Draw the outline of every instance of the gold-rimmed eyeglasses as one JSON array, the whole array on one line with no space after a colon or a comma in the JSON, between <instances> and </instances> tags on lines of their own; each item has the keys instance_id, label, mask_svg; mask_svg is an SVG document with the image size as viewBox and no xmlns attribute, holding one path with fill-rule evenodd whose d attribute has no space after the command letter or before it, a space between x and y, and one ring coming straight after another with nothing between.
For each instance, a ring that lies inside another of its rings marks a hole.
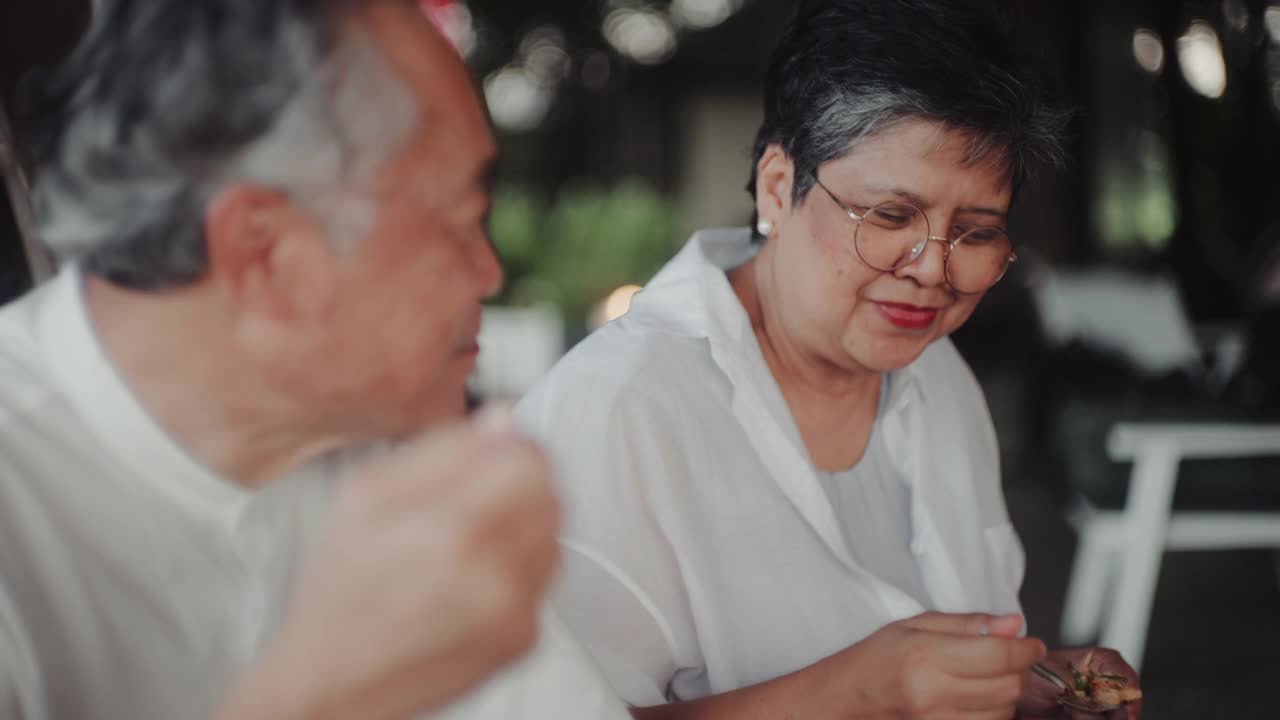
<instances>
[{"instance_id":1,"label":"gold-rimmed eyeglasses","mask_svg":"<svg viewBox=\"0 0 1280 720\"><path fill-rule=\"evenodd\" d=\"M815 176L814 181L856 225L853 241L855 252L866 265L883 272L894 272L914 262L924 251L930 241L942 242L944 249L944 268L947 281L955 293L974 294L986 291L1003 277L1010 263L1018 260L1007 233L1002 228L980 225L965 229L953 239L932 235L926 213L909 202L891 201L870 206L862 214L845 204Z\"/></svg>"}]
</instances>

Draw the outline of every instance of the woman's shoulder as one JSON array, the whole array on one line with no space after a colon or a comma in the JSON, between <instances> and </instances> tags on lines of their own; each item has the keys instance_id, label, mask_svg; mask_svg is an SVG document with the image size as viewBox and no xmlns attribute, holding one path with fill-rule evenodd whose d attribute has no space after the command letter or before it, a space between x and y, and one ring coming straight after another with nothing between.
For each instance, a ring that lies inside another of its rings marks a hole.
<instances>
[{"instance_id":1,"label":"woman's shoulder","mask_svg":"<svg viewBox=\"0 0 1280 720\"><path fill-rule=\"evenodd\" d=\"M651 421L658 417L670 419L698 413L696 409L717 406L727 382L715 363L707 339L670 332L624 317L596 331L581 341L528 391L516 409L523 421L534 426L576 424L578 419L591 417L600 423Z\"/></svg>"},{"instance_id":2,"label":"woman's shoulder","mask_svg":"<svg viewBox=\"0 0 1280 720\"><path fill-rule=\"evenodd\" d=\"M693 377L704 376L717 370L706 338L670 331L643 318L625 316L586 337L567 353L553 368L543 380L558 381L592 381L613 387L620 391L628 389L648 390L679 385Z\"/></svg>"}]
</instances>

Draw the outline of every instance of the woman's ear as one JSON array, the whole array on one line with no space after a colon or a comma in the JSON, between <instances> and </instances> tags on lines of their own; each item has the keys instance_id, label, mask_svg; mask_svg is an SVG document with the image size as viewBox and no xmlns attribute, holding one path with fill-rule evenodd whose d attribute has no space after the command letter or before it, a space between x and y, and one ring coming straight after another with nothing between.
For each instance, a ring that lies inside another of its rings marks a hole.
<instances>
[{"instance_id":1,"label":"woman's ear","mask_svg":"<svg viewBox=\"0 0 1280 720\"><path fill-rule=\"evenodd\" d=\"M755 196L757 215L760 221L768 221L775 229L783 219L791 213L792 205L792 190L794 186L794 163L778 143L768 145L757 164Z\"/></svg>"}]
</instances>

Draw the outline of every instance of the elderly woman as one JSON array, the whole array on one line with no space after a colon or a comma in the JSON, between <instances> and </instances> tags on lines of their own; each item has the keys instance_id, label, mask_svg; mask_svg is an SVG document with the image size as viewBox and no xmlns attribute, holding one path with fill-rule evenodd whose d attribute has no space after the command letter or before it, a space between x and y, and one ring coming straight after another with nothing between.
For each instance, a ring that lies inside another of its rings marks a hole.
<instances>
[{"instance_id":1,"label":"elderly woman","mask_svg":"<svg viewBox=\"0 0 1280 720\"><path fill-rule=\"evenodd\" d=\"M520 418L549 448L562 476L566 510L564 575L554 596L565 616L626 700L640 717L810 718L861 717L995 718L1059 716L1056 688L1026 672L1039 659L1064 672L1087 651L1046 652L1039 640L1023 638L1018 597L1024 558L1001 497L996 437L979 386L947 336L963 324L1016 257L1005 227L1012 196L1038 166L1058 161L1062 114L1047 105L1013 59L997 22L969 4L923 0L830 0L802 3L771 64L751 184L758 221L754 230L700 231L636 299L628 315L584 340L521 402ZM1114 652L1096 650L1092 667L1137 678ZM1110 717L1137 716L1134 705Z\"/></svg>"}]
</instances>

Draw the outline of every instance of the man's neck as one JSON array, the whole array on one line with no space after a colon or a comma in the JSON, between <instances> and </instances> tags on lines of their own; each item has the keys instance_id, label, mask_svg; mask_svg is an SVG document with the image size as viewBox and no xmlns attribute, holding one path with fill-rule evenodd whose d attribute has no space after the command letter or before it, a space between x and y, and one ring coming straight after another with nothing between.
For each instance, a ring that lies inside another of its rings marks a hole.
<instances>
[{"instance_id":1,"label":"man's neck","mask_svg":"<svg viewBox=\"0 0 1280 720\"><path fill-rule=\"evenodd\" d=\"M167 291L163 302L92 277L85 279L86 311L104 353L133 396L163 430L193 459L233 484L257 488L326 453L353 441L318 423L290 400L279 396L251 362L236 362L232 356L239 352L227 318L205 289Z\"/></svg>"}]
</instances>

